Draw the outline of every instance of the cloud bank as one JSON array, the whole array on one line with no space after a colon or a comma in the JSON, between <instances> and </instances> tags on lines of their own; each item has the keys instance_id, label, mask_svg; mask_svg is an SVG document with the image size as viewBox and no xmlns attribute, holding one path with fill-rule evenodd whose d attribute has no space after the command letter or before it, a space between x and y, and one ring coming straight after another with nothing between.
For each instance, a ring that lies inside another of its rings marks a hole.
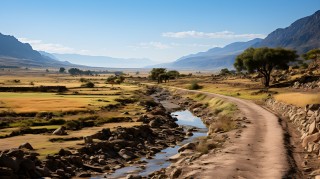
<instances>
[{"instance_id":1,"label":"cloud bank","mask_svg":"<svg viewBox=\"0 0 320 179\"><path fill-rule=\"evenodd\" d=\"M249 39L260 38L264 38L267 36L263 34L237 34L233 32L229 31L213 32L208 33L204 32L192 31L182 31L180 32L168 32L162 33L163 38L164 37L177 38L201 38L220 39L227 39L244 38Z\"/></svg>"},{"instance_id":2,"label":"cloud bank","mask_svg":"<svg viewBox=\"0 0 320 179\"><path fill-rule=\"evenodd\" d=\"M18 40L24 43L29 43L32 47L34 49L40 51L44 51L52 53L70 53L85 54L89 52L86 50L77 50L73 48L69 47L59 44L49 43L45 43L41 40L37 40L26 38L18 38Z\"/></svg>"}]
</instances>

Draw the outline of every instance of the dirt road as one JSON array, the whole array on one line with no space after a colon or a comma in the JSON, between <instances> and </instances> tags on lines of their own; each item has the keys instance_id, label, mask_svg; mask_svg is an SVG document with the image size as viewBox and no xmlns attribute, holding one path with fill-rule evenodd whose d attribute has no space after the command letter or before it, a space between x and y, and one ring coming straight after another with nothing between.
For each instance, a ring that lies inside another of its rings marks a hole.
<instances>
[{"instance_id":1,"label":"dirt road","mask_svg":"<svg viewBox=\"0 0 320 179\"><path fill-rule=\"evenodd\" d=\"M206 92L201 92L197 91L196 93L202 93L212 97L217 97L225 99L237 105L240 110L248 119L251 123L244 128L239 138L232 137L221 152L214 154L205 155L191 165L184 168L181 178L184 178L188 176L193 176L194 178L209 179L244 178L255 179L259 178L272 179L284 178L289 168L288 160L284 143L283 131L276 116L267 110L250 101Z\"/></svg>"}]
</instances>

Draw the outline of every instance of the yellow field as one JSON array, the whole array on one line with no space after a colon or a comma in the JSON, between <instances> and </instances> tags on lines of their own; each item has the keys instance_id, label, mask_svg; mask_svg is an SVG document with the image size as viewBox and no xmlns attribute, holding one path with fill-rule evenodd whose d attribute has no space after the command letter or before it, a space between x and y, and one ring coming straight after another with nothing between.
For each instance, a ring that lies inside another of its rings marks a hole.
<instances>
[{"instance_id":1,"label":"yellow field","mask_svg":"<svg viewBox=\"0 0 320 179\"><path fill-rule=\"evenodd\" d=\"M304 107L308 104L316 104L320 103L320 93L282 93L284 94L275 95L275 98L276 100L284 102L288 104L292 104L297 106Z\"/></svg>"},{"instance_id":2,"label":"yellow field","mask_svg":"<svg viewBox=\"0 0 320 179\"><path fill-rule=\"evenodd\" d=\"M67 111L80 110L95 109L101 106L104 106L110 104L115 104L114 99L119 98L118 96L112 96L90 95L57 95L53 93L20 93L7 92L3 93L0 93L1 97L0 102L0 111L4 111L8 110L20 113L21 112L29 112L52 111Z\"/></svg>"}]
</instances>

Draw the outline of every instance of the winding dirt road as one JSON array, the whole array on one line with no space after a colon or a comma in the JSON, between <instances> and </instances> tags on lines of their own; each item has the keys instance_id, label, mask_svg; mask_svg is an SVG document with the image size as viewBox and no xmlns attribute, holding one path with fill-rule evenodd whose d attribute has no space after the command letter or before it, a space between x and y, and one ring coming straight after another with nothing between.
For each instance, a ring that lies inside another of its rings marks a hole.
<instances>
[{"instance_id":1,"label":"winding dirt road","mask_svg":"<svg viewBox=\"0 0 320 179\"><path fill-rule=\"evenodd\" d=\"M239 109L247 119L252 123L247 125L247 128L244 128L239 138L232 137L221 152L215 154L203 155L200 160L196 160L193 164L184 168L181 178L192 176L195 178L208 179L244 178L253 179L279 179L284 177L289 169L288 160L284 140L283 130L278 121L278 118L272 113L256 104L250 101L221 95L212 93L179 89L185 91L205 94L212 97L217 97L225 99L237 105Z\"/></svg>"}]
</instances>

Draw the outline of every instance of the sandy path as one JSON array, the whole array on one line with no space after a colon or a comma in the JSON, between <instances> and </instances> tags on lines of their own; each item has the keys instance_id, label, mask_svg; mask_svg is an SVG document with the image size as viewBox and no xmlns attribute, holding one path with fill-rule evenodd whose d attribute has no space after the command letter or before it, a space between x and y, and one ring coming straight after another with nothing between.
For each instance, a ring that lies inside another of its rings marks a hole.
<instances>
[{"instance_id":1,"label":"sandy path","mask_svg":"<svg viewBox=\"0 0 320 179\"><path fill-rule=\"evenodd\" d=\"M284 146L283 131L276 116L258 105L250 101L206 92L197 91L196 93L202 93L212 97L219 97L230 101L237 105L240 110L248 119L252 123L247 125L247 128L244 128L240 138L231 137L231 140L221 152L214 154L205 155L191 165L184 168L182 178L189 176L193 176L194 178L209 179L242 178L260 178L272 179L283 178L289 168L288 164L286 151ZM193 92L195 91L183 90Z\"/></svg>"}]
</instances>

